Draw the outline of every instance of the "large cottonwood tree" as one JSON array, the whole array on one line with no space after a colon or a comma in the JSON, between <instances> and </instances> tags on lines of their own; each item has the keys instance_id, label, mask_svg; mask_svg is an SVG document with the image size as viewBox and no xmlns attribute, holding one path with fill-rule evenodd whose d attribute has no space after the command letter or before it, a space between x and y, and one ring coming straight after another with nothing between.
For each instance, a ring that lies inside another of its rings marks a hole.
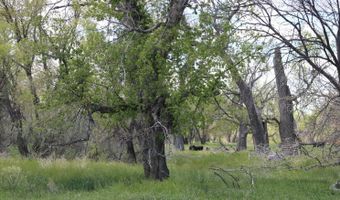
<instances>
[{"instance_id":1,"label":"large cottonwood tree","mask_svg":"<svg viewBox=\"0 0 340 200\"><path fill-rule=\"evenodd\" d=\"M93 3L100 9L99 5L105 5L110 10L102 9L101 11L114 18L120 26L115 27L119 39L112 44L121 50L125 48L125 55L120 55L118 71L121 80L115 83L123 89L115 96L119 101L113 102L104 110L104 106L99 104L89 104L89 108L94 112L102 112L107 111L110 113L119 112L128 109L133 113L133 117L139 128L138 135L142 144L142 153L144 170L145 176L153 179L162 180L169 177L169 170L166 163L165 146L165 141L167 137L167 130L171 129L170 114L167 106L170 95L169 80L171 73L170 68L167 61L173 48L173 42L176 40L183 18L184 9L188 6L188 0L171 0L167 2L166 14L163 17L160 22L155 22L150 13L148 13L145 2L134 0L126 0L122 1L112 2L108 4L101 2ZM126 48L123 44L131 44L130 48ZM128 36L132 37L128 41L124 38ZM113 69L117 66L108 66L109 68Z\"/></svg>"}]
</instances>

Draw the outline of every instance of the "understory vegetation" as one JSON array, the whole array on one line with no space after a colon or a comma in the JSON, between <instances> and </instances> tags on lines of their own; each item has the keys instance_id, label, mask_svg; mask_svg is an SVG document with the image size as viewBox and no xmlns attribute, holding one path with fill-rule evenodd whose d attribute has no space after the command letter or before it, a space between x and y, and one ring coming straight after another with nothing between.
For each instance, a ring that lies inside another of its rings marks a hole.
<instances>
[{"instance_id":1,"label":"understory vegetation","mask_svg":"<svg viewBox=\"0 0 340 200\"><path fill-rule=\"evenodd\" d=\"M142 166L114 162L100 161L96 162L86 159L69 160L61 159L40 159L4 158L0 160L0 199L112 199L171 199L175 200L206 199L307 199L340 199L340 193L333 193L329 188L331 184L340 179L340 167L314 168L306 171L305 167L317 165L317 160L304 156L291 157L280 161L269 161L263 157L255 156L251 152L229 153L214 153L206 151L202 152L176 152L171 154L168 159L171 172L170 178L165 181L157 182L144 178ZM215 168L226 170L232 170L231 175L238 179L239 189L233 182L233 178L227 174L219 171L220 177L215 174ZM249 176L238 169L246 169L252 174L254 183L252 184Z\"/></svg>"}]
</instances>

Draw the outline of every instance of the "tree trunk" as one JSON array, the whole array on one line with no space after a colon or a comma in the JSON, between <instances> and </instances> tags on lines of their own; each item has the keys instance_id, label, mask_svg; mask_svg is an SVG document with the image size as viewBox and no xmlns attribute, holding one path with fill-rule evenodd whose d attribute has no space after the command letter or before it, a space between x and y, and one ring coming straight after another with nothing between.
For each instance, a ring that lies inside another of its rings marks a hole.
<instances>
[{"instance_id":1,"label":"tree trunk","mask_svg":"<svg viewBox=\"0 0 340 200\"><path fill-rule=\"evenodd\" d=\"M127 148L128 162L131 163L136 163L137 161L135 152L132 137L130 140L129 138L126 142Z\"/></svg>"},{"instance_id":2,"label":"tree trunk","mask_svg":"<svg viewBox=\"0 0 340 200\"><path fill-rule=\"evenodd\" d=\"M13 108L10 104L8 107L11 117L13 123L14 123L17 130L17 135L16 142L19 152L21 155L26 157L29 156L30 152L29 152L27 140L25 139L23 135L22 116L21 112L15 105L15 108Z\"/></svg>"},{"instance_id":3,"label":"tree trunk","mask_svg":"<svg viewBox=\"0 0 340 200\"><path fill-rule=\"evenodd\" d=\"M206 144L208 141L208 137L206 133L206 129L204 127L202 130L202 136L200 136L200 141L202 145Z\"/></svg>"},{"instance_id":4,"label":"tree trunk","mask_svg":"<svg viewBox=\"0 0 340 200\"><path fill-rule=\"evenodd\" d=\"M184 137L183 140L184 138L184 144L189 144L189 140L188 137Z\"/></svg>"},{"instance_id":5,"label":"tree trunk","mask_svg":"<svg viewBox=\"0 0 340 200\"><path fill-rule=\"evenodd\" d=\"M267 122L265 121L262 122L264 128L265 134L265 143L269 148L269 138L268 129Z\"/></svg>"},{"instance_id":6,"label":"tree trunk","mask_svg":"<svg viewBox=\"0 0 340 200\"><path fill-rule=\"evenodd\" d=\"M17 135L16 142L18 149L21 155L26 157L30 154L29 153L27 142L25 138L23 136L23 132L22 123L23 117L19 107L13 102L10 99L10 93L8 88L6 88L7 82L6 75L4 75L1 70L1 78L0 82L1 86L1 94L2 94L0 99L3 107L1 108L4 112L5 109L8 112L12 122L17 131Z\"/></svg>"},{"instance_id":7,"label":"tree trunk","mask_svg":"<svg viewBox=\"0 0 340 200\"><path fill-rule=\"evenodd\" d=\"M241 95L241 99L242 101L246 106L251 127L254 140L254 146L256 151L261 153L267 151L268 146L266 145L265 138L265 131L260 117L257 111L257 110L253 97L252 93L248 85L238 76L237 80L236 82L239 88Z\"/></svg>"},{"instance_id":8,"label":"tree trunk","mask_svg":"<svg viewBox=\"0 0 340 200\"><path fill-rule=\"evenodd\" d=\"M2 121L2 113L3 111L1 105L0 108L0 154L6 151L6 147L5 143L6 143L5 141L9 139L7 138L6 137L6 136ZM0 102L1 104L1 100Z\"/></svg>"},{"instance_id":9,"label":"tree trunk","mask_svg":"<svg viewBox=\"0 0 340 200\"><path fill-rule=\"evenodd\" d=\"M174 142L173 142L176 149L182 151L184 151L184 136L182 135L176 135L175 133L174 138Z\"/></svg>"},{"instance_id":10,"label":"tree trunk","mask_svg":"<svg viewBox=\"0 0 340 200\"><path fill-rule=\"evenodd\" d=\"M20 154L25 157L28 157L30 153L28 149L28 146L27 141L23 136L22 124L20 120L18 127L17 126L18 130L17 141L17 146Z\"/></svg>"},{"instance_id":11,"label":"tree trunk","mask_svg":"<svg viewBox=\"0 0 340 200\"><path fill-rule=\"evenodd\" d=\"M191 128L189 133L188 140L188 144L192 144L194 140L196 134L194 133L196 132L195 128Z\"/></svg>"},{"instance_id":12,"label":"tree trunk","mask_svg":"<svg viewBox=\"0 0 340 200\"><path fill-rule=\"evenodd\" d=\"M33 138L33 144L31 150L35 153L40 157L48 151L48 145L44 143L46 139L44 135L40 133L35 133L33 127L34 119L32 116L32 121L28 120L29 124L29 129L28 136ZM29 86L31 95L34 96L32 100L35 119L35 120L39 120L39 114L37 109L37 105L40 103L40 99L37 93L37 90L33 80L32 71L32 64L28 64L25 68L26 75L28 79Z\"/></svg>"},{"instance_id":13,"label":"tree trunk","mask_svg":"<svg viewBox=\"0 0 340 200\"><path fill-rule=\"evenodd\" d=\"M143 161L144 171L145 177L150 178L157 180L163 180L169 177L169 170L166 163L165 148L165 141L167 132L166 128L161 122L161 113L165 112L165 103L166 97L160 96L153 104L149 110L145 114L145 123L148 125L143 139Z\"/></svg>"},{"instance_id":14,"label":"tree trunk","mask_svg":"<svg viewBox=\"0 0 340 200\"><path fill-rule=\"evenodd\" d=\"M4 110L5 110L4 106L4 102L2 102L3 97L1 96L3 88L4 90L5 79L4 81L5 76L2 73L2 71L0 71L0 154L4 152L5 152L6 148L5 142L7 138L6 137L5 130L3 126L3 122L4 122L3 118L5 114Z\"/></svg>"},{"instance_id":15,"label":"tree trunk","mask_svg":"<svg viewBox=\"0 0 340 200\"><path fill-rule=\"evenodd\" d=\"M169 170L166 163L165 148L165 137L162 128L156 125L152 124L151 127L154 126L154 127L149 129L145 134L146 134L143 139L143 163L144 173L145 177L157 180L163 180L169 177Z\"/></svg>"},{"instance_id":16,"label":"tree trunk","mask_svg":"<svg viewBox=\"0 0 340 200\"><path fill-rule=\"evenodd\" d=\"M236 131L233 131L230 136L230 142L232 143L236 143L237 141L238 133L237 129Z\"/></svg>"},{"instance_id":17,"label":"tree trunk","mask_svg":"<svg viewBox=\"0 0 340 200\"><path fill-rule=\"evenodd\" d=\"M10 116L11 120L15 127L17 132L16 143L20 154L23 156L27 157L30 153L28 147L27 141L24 137L23 134L23 130L22 123L23 117L20 108L13 102L11 102L8 91L6 89L2 91L3 95L3 103L7 110Z\"/></svg>"},{"instance_id":18,"label":"tree trunk","mask_svg":"<svg viewBox=\"0 0 340 200\"><path fill-rule=\"evenodd\" d=\"M33 97L33 104L35 105L39 104L40 100L38 96L36 88L34 83L33 80L31 69L31 66L28 66L26 67L30 69L26 69L26 74L29 81L29 85L31 94Z\"/></svg>"},{"instance_id":19,"label":"tree trunk","mask_svg":"<svg viewBox=\"0 0 340 200\"><path fill-rule=\"evenodd\" d=\"M293 115L293 107L292 96L289 88L287 84L287 79L283 67L281 55L280 48L275 48L274 67L277 87L279 98L280 123L279 129L282 145L282 149L285 154L291 155L297 153L297 149L295 148L296 138L295 130L294 125L295 123Z\"/></svg>"},{"instance_id":20,"label":"tree trunk","mask_svg":"<svg viewBox=\"0 0 340 200\"><path fill-rule=\"evenodd\" d=\"M127 131L128 133L126 134L128 134L126 142L127 150L127 162L130 163L137 163L137 159L134 146L133 139L134 135L136 135L138 131L139 127L140 128L138 123L136 119L133 119L129 125L128 125L129 127Z\"/></svg>"},{"instance_id":21,"label":"tree trunk","mask_svg":"<svg viewBox=\"0 0 340 200\"><path fill-rule=\"evenodd\" d=\"M237 146L236 151L242 151L247 149L247 139L248 129L245 123L241 122L239 126L239 132Z\"/></svg>"},{"instance_id":22,"label":"tree trunk","mask_svg":"<svg viewBox=\"0 0 340 200\"><path fill-rule=\"evenodd\" d=\"M227 143L231 143L231 133L228 133L226 139L227 139Z\"/></svg>"}]
</instances>

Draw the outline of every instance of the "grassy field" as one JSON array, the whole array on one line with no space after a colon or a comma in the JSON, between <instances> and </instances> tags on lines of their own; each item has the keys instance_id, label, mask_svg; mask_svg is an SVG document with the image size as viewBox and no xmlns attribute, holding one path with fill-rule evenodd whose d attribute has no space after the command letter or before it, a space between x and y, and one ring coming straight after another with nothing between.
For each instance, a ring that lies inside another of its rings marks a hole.
<instances>
[{"instance_id":1,"label":"grassy field","mask_svg":"<svg viewBox=\"0 0 340 200\"><path fill-rule=\"evenodd\" d=\"M96 162L84 159L70 161L64 160L37 160L6 158L0 159L0 200L11 199L79 199L83 200L92 199L128 199L132 200L171 199L175 200L206 199L302 199L340 199L340 194L331 192L329 186L340 178L340 167L321 168L310 170L291 170L285 169L284 165L297 166L311 165L314 161L303 158L293 158L283 162L269 161L253 156L249 153L228 153L190 152L174 152L169 158L169 165L171 172L171 176L168 180L161 182L146 180L143 176L143 171L140 165L130 165L113 162ZM254 178L254 185L250 184L250 178L246 174L236 171L231 173L238 181L240 188L232 186L232 179L227 173L218 172L221 177L217 176L211 168L238 169L242 166L248 168ZM222 177L226 183L222 182Z\"/></svg>"}]
</instances>

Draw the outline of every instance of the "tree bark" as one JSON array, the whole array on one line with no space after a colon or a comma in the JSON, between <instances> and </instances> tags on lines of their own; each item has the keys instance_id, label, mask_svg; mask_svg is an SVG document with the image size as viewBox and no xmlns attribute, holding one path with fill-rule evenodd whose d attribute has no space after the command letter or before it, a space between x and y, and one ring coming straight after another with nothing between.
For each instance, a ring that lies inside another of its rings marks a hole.
<instances>
[{"instance_id":1,"label":"tree bark","mask_svg":"<svg viewBox=\"0 0 340 200\"><path fill-rule=\"evenodd\" d=\"M23 117L19 107L18 107L15 103L13 107L7 95L6 99L5 104L8 111L10 115L11 119L15 126L17 131L16 143L20 154L25 157L29 156L30 152L29 152L27 140L24 138L23 133L23 127L22 123Z\"/></svg>"},{"instance_id":2,"label":"tree bark","mask_svg":"<svg viewBox=\"0 0 340 200\"><path fill-rule=\"evenodd\" d=\"M164 138L162 131L157 128L153 129L155 130L150 130L144 140L143 159L144 173L145 177L157 180L163 180L169 177L169 170L166 163L165 151Z\"/></svg>"},{"instance_id":3,"label":"tree bark","mask_svg":"<svg viewBox=\"0 0 340 200\"><path fill-rule=\"evenodd\" d=\"M157 180L163 180L169 177L170 174L167 166L165 152L165 147L166 131L160 121L161 113L164 112L165 104L165 97L159 97L156 102L152 107L146 114L146 121L149 125L144 136L143 141L143 161L144 173L145 177Z\"/></svg>"},{"instance_id":4,"label":"tree bark","mask_svg":"<svg viewBox=\"0 0 340 200\"><path fill-rule=\"evenodd\" d=\"M202 136L201 133L200 128L199 128L195 125L194 124L194 128L195 132L193 133L195 133L193 138L196 140L199 140L202 145L204 145L206 142L206 137L204 133L204 129L202 129Z\"/></svg>"},{"instance_id":5,"label":"tree bark","mask_svg":"<svg viewBox=\"0 0 340 200\"><path fill-rule=\"evenodd\" d=\"M189 144L189 139L188 138L190 137L184 137L184 144Z\"/></svg>"},{"instance_id":6,"label":"tree bark","mask_svg":"<svg viewBox=\"0 0 340 200\"><path fill-rule=\"evenodd\" d=\"M200 135L200 131L197 132L198 136L199 136L200 142L202 145L206 144L207 140L208 140L208 136L207 136L205 128L202 128L202 135Z\"/></svg>"},{"instance_id":7,"label":"tree bark","mask_svg":"<svg viewBox=\"0 0 340 200\"><path fill-rule=\"evenodd\" d=\"M236 131L232 133L231 138L231 143L236 143L238 135L238 131L236 129Z\"/></svg>"},{"instance_id":8,"label":"tree bark","mask_svg":"<svg viewBox=\"0 0 340 200\"><path fill-rule=\"evenodd\" d=\"M252 93L249 87L243 80L239 75L237 78L236 84L238 85L241 95L241 100L246 106L251 127L254 140L254 146L256 151L262 153L266 151L267 151L268 147L265 140L265 131L260 117L257 111L257 110L253 97Z\"/></svg>"},{"instance_id":9,"label":"tree bark","mask_svg":"<svg viewBox=\"0 0 340 200\"><path fill-rule=\"evenodd\" d=\"M265 134L265 143L269 148L269 138L268 129L267 122L265 121L262 122L264 128Z\"/></svg>"},{"instance_id":10,"label":"tree bark","mask_svg":"<svg viewBox=\"0 0 340 200\"><path fill-rule=\"evenodd\" d=\"M227 139L227 143L231 143L231 139L232 133L228 133L226 139Z\"/></svg>"},{"instance_id":11,"label":"tree bark","mask_svg":"<svg viewBox=\"0 0 340 200\"><path fill-rule=\"evenodd\" d=\"M31 67L32 69L31 65L29 65L25 67L26 75L29 81L29 86L31 94L33 97L33 102L34 106L38 105L40 101L40 97L39 99L37 92L36 87L33 81L33 78L31 70L32 70ZM35 115L38 115L36 111ZM38 116L35 117L39 118Z\"/></svg>"},{"instance_id":12,"label":"tree bark","mask_svg":"<svg viewBox=\"0 0 340 200\"><path fill-rule=\"evenodd\" d=\"M131 163L136 163L137 161L135 152L134 147L134 145L132 139L133 138L129 139L126 142L127 148L128 162Z\"/></svg>"},{"instance_id":13,"label":"tree bark","mask_svg":"<svg viewBox=\"0 0 340 200\"><path fill-rule=\"evenodd\" d=\"M10 89L6 86L8 86L8 81L6 76L5 71L0 71L0 90L1 94L0 101L2 107L0 109L4 112L6 112L6 109L10 117L11 121L16 129L17 133L16 142L19 152L21 155L27 157L30 153L28 149L28 145L26 140L23 135L23 130L22 123L23 117L20 108L14 103L16 102L11 101L10 94Z\"/></svg>"},{"instance_id":14,"label":"tree bark","mask_svg":"<svg viewBox=\"0 0 340 200\"><path fill-rule=\"evenodd\" d=\"M174 142L173 142L176 149L182 151L184 151L184 136L182 135L176 135L175 133L174 138Z\"/></svg>"},{"instance_id":15,"label":"tree bark","mask_svg":"<svg viewBox=\"0 0 340 200\"><path fill-rule=\"evenodd\" d=\"M294 154L298 151L294 148L296 141L295 127L295 122L293 114L293 104L292 100L293 98L290 92L290 90L287 84L287 78L284 71L281 55L280 48L275 48L274 64L274 68L276 76L276 82L279 99L280 123L279 128L280 136L284 153L290 155Z\"/></svg>"},{"instance_id":16,"label":"tree bark","mask_svg":"<svg viewBox=\"0 0 340 200\"><path fill-rule=\"evenodd\" d=\"M15 103L10 100L10 96L8 89L4 87L2 90L2 102L5 109L6 109L17 132L16 143L20 154L23 156L27 157L30 153L28 147L27 141L24 137L23 134L23 130L22 123L23 117L20 109Z\"/></svg>"},{"instance_id":17,"label":"tree bark","mask_svg":"<svg viewBox=\"0 0 340 200\"><path fill-rule=\"evenodd\" d=\"M3 111L1 106L0 108L0 154L6 151L6 147L5 142L7 139L5 133L5 132L2 121L2 113ZM1 104L1 100L0 102Z\"/></svg>"},{"instance_id":18,"label":"tree bark","mask_svg":"<svg viewBox=\"0 0 340 200\"><path fill-rule=\"evenodd\" d=\"M133 119L129 125L128 131L127 135L128 134L126 141L127 151L127 159L128 163L137 163L137 159L134 146L133 139L134 135L138 134L137 133L137 129L139 128L137 120Z\"/></svg>"},{"instance_id":19,"label":"tree bark","mask_svg":"<svg viewBox=\"0 0 340 200\"><path fill-rule=\"evenodd\" d=\"M241 122L240 123L239 128L239 132L237 146L236 151L242 151L247 149L247 142L248 128L245 123Z\"/></svg>"}]
</instances>

